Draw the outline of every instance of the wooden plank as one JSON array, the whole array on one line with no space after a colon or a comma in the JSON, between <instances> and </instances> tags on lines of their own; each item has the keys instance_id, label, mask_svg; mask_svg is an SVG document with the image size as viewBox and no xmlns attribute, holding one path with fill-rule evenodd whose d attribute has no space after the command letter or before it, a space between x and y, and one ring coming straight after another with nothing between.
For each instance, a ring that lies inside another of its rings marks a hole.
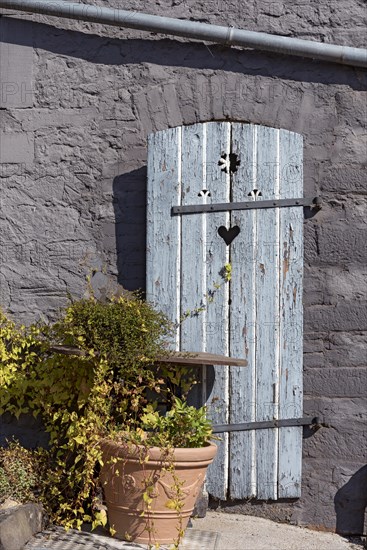
<instances>
[{"instance_id":1,"label":"wooden plank","mask_svg":"<svg viewBox=\"0 0 367 550\"><path fill-rule=\"evenodd\" d=\"M205 219L201 214L190 220L183 218L181 228L182 233L181 268L181 286L180 290L181 310L181 326L180 349L193 349L205 351L205 336L204 329L205 311L198 313L205 291ZM204 125L198 124L182 128L182 151L181 158L182 190L181 205L194 204L198 199L198 195L205 185L205 150L206 130ZM191 398L196 403L199 397L195 395Z\"/></svg>"},{"instance_id":2,"label":"wooden plank","mask_svg":"<svg viewBox=\"0 0 367 550\"><path fill-rule=\"evenodd\" d=\"M280 242L281 252L280 275L280 385L279 393L280 418L284 419L302 416L302 403L303 399L302 388L302 329L303 318L302 295L303 251L303 212L296 208L287 208L280 211ZM281 427L279 431L279 451L278 482L279 498L296 498L301 496L302 434L302 427ZM281 186L280 190L281 198L293 197L302 195L303 189L303 176L302 172L303 156L303 145L301 136L281 129L280 134L280 176Z\"/></svg>"},{"instance_id":3,"label":"wooden plank","mask_svg":"<svg viewBox=\"0 0 367 550\"><path fill-rule=\"evenodd\" d=\"M180 349L186 349L205 350L205 334L204 330L205 310L201 314L198 310L205 294L205 218L200 215L191 220L182 218L182 255L181 259L182 273L180 294L181 306L181 326ZM183 128L183 140L181 161L182 180L183 184L181 201L183 205L193 204L199 200L199 194L205 186L205 150L206 130L204 125L200 124ZM200 407L204 402L202 384L198 384L190 393L189 403ZM198 381L202 383L203 367L197 377Z\"/></svg>"},{"instance_id":4,"label":"wooden plank","mask_svg":"<svg viewBox=\"0 0 367 550\"><path fill-rule=\"evenodd\" d=\"M214 292L213 300L208 306L205 313L206 350L213 353L228 355L229 351L228 333L229 329L228 319L229 313L229 285L223 281L221 274L223 269L229 258L229 248L218 234L219 227L224 226L228 229L230 218L228 212L202 214L205 218L206 229L205 270L206 293ZM230 173L222 170L218 163L223 152L229 155L230 149L230 123L222 122L206 124L207 137L206 142L206 188L210 193L210 202L230 201ZM229 422L229 367L214 367L214 382L207 380L207 400L208 414L214 424L223 424ZM222 500L227 498L229 460L228 447L229 437L226 432L221 437L216 458L208 470L207 481L207 490L214 497ZM222 283L221 287L216 290L214 285Z\"/></svg>"},{"instance_id":5,"label":"wooden plank","mask_svg":"<svg viewBox=\"0 0 367 550\"><path fill-rule=\"evenodd\" d=\"M69 346L55 345L50 347L50 350L56 353L63 354L61 355L79 356L84 357L88 354L85 351L75 347Z\"/></svg>"},{"instance_id":6,"label":"wooden plank","mask_svg":"<svg viewBox=\"0 0 367 550\"><path fill-rule=\"evenodd\" d=\"M203 321L205 317L205 312L201 315L196 312L205 294L205 277L204 273L205 245L205 219L200 215L190 220L182 218L182 222L181 287L180 291L181 305L181 332L180 349L192 349L205 350L205 345ZM182 182L182 194L181 201L182 205L192 204L198 200L198 194L203 188L205 181L204 169L205 159L205 126L201 124L182 127L182 153L181 160Z\"/></svg>"},{"instance_id":7,"label":"wooden plank","mask_svg":"<svg viewBox=\"0 0 367 550\"><path fill-rule=\"evenodd\" d=\"M246 367L249 363L245 360L216 354L212 354L204 352L178 352L172 351L167 355L157 357L156 363L170 363L180 365L185 365L185 364L194 366L209 365L232 365L242 367ZM87 353L79 348L70 346L55 345L50 347L50 350L65 355L87 356Z\"/></svg>"},{"instance_id":8,"label":"wooden plank","mask_svg":"<svg viewBox=\"0 0 367 550\"><path fill-rule=\"evenodd\" d=\"M215 365L215 378L207 385L209 414L216 425L269 421L274 419L300 417L302 410L302 235L303 211L298 207L193 214L189 216L171 216L171 206L203 204L236 201L291 199L302 195L302 177L291 177L298 170L288 165L302 166L301 137L293 133L254 125L221 122L201 124L159 132L149 138L148 165L148 217L147 296L178 323L173 348L198 350L193 358L182 352L174 358L182 364L197 364L198 355L202 364ZM300 495L302 428L292 426L235 432L225 433L217 457L208 474L208 490L215 498L226 499L229 487L231 499L255 496L260 499L296 497ZM232 152L238 152L241 163L232 175L232 191L230 187L230 174L221 170L217 163L222 152L229 155L232 132ZM208 295L218 281L219 271L229 259L232 265L232 282L216 292L213 303L207 304ZM238 225L241 232L228 247L218 235L219 226L229 227L231 215L231 226ZM228 365L234 363L229 354L248 362L248 369L231 367L229 378ZM261 191L261 195L251 194L254 189Z\"/></svg>"},{"instance_id":9,"label":"wooden plank","mask_svg":"<svg viewBox=\"0 0 367 550\"><path fill-rule=\"evenodd\" d=\"M256 421L270 420L278 417L279 363L279 209L257 211L257 249L255 266L256 312L256 377L257 381L256 398ZM279 166L278 162L279 130L259 126L257 136L257 189L261 192L263 200L279 198ZM277 499L278 439L277 429L256 430L256 461L257 483L257 499Z\"/></svg>"},{"instance_id":10,"label":"wooden plank","mask_svg":"<svg viewBox=\"0 0 367 550\"><path fill-rule=\"evenodd\" d=\"M157 358L157 362L163 362L181 365L185 365L185 364L194 366L207 365L224 365L226 366L231 365L241 367L246 367L248 364L247 360L204 352L181 351L183 352L170 352L170 354L166 356L161 356Z\"/></svg>"},{"instance_id":11,"label":"wooden plank","mask_svg":"<svg viewBox=\"0 0 367 550\"><path fill-rule=\"evenodd\" d=\"M147 272L146 287L147 299L164 312L171 319L176 322L175 340L172 344L173 349L179 349L180 333L179 321L180 315L180 281L181 221L179 217L173 219L170 215L171 206L181 203L181 128L174 128L152 134L148 138L148 170L147 193Z\"/></svg>"},{"instance_id":12,"label":"wooden plank","mask_svg":"<svg viewBox=\"0 0 367 550\"><path fill-rule=\"evenodd\" d=\"M230 353L246 357L250 366L246 369L232 368L230 378L230 423L254 422L255 418L256 384L256 342L255 335L256 319L255 282L256 226L257 211L232 212L232 225L240 226L240 233L231 245L231 256L230 260L232 265L230 327ZM230 433L230 498L249 498L256 495L255 431ZM256 141L257 125L232 124L232 151L238 153L241 164L233 175L232 184L232 201L249 201L249 195L256 185Z\"/></svg>"}]
</instances>

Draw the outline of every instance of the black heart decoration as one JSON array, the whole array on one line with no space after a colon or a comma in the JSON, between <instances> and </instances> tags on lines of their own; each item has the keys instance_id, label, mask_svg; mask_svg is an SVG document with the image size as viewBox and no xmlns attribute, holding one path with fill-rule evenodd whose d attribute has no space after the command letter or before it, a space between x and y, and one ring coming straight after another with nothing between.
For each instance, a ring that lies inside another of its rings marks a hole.
<instances>
[{"instance_id":1,"label":"black heart decoration","mask_svg":"<svg viewBox=\"0 0 367 550\"><path fill-rule=\"evenodd\" d=\"M222 237L228 247L232 242L238 235L240 233L240 229L238 226L234 226L227 230L228 229L224 226L220 226L218 230L218 234Z\"/></svg>"}]
</instances>

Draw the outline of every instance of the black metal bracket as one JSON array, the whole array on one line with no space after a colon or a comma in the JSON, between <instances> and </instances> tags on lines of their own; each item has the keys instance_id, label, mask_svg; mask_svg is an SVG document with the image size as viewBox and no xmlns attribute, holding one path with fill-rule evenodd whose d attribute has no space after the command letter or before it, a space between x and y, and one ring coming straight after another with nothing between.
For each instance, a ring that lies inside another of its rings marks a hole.
<instances>
[{"instance_id":1,"label":"black metal bracket","mask_svg":"<svg viewBox=\"0 0 367 550\"><path fill-rule=\"evenodd\" d=\"M329 424L323 421L318 417L302 417L304 418L281 419L277 420L250 422L237 424L219 425L213 426L213 433L219 433L239 431L245 431L257 429L266 429L297 426L308 426L313 430L317 430L322 427L329 427Z\"/></svg>"},{"instance_id":2,"label":"black metal bracket","mask_svg":"<svg viewBox=\"0 0 367 550\"><path fill-rule=\"evenodd\" d=\"M321 207L322 202L320 197L315 197L313 198L285 199L268 200L241 202L234 202L210 204L189 205L179 206L173 206L171 210L171 215L211 212L258 209L280 207L308 207L319 210Z\"/></svg>"}]
</instances>

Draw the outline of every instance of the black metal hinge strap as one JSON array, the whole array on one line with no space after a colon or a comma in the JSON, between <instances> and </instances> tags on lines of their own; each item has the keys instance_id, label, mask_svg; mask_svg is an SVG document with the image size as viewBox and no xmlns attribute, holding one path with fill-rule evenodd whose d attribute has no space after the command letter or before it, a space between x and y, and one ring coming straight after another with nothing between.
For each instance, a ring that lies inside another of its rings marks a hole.
<instances>
[{"instance_id":1,"label":"black metal hinge strap","mask_svg":"<svg viewBox=\"0 0 367 550\"><path fill-rule=\"evenodd\" d=\"M321 200L318 196L314 198L284 199L265 200L257 201L223 203L175 206L171 208L171 215L198 213L224 211L256 209L282 207L293 207L297 206L308 207L319 209L321 208Z\"/></svg>"},{"instance_id":2,"label":"black metal hinge strap","mask_svg":"<svg viewBox=\"0 0 367 550\"><path fill-rule=\"evenodd\" d=\"M222 425L217 425L213 426L213 433L220 433L238 431L245 431L257 429L265 429L296 426L309 426L315 429L317 429L323 426L327 427L329 425L321 421L319 417L304 417L302 418L282 419L278 420L250 422L246 423Z\"/></svg>"}]
</instances>

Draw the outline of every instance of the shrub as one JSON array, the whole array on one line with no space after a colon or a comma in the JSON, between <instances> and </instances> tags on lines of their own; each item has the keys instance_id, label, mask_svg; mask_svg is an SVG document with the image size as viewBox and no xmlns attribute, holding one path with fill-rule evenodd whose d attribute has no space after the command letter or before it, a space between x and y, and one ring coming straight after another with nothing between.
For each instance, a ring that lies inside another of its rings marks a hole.
<instances>
[{"instance_id":1,"label":"shrub","mask_svg":"<svg viewBox=\"0 0 367 550\"><path fill-rule=\"evenodd\" d=\"M18 442L12 441L4 448L0 447L0 503L9 498L21 503L34 500L38 498L42 490L43 480L43 461L41 453L23 448Z\"/></svg>"},{"instance_id":2,"label":"shrub","mask_svg":"<svg viewBox=\"0 0 367 550\"><path fill-rule=\"evenodd\" d=\"M170 324L165 316L135 294L109 297L101 303L93 297L71 301L56 323L42 326L18 327L2 314L0 321L0 413L9 412L18 415L28 412L41 416L50 437L49 467L45 474L46 489L40 495L52 520L68 527L80 527L83 522L100 518L99 503L98 467L101 460L99 444L101 436L109 433L116 424L139 426L141 414L147 403L147 391L160 393L164 386L164 381L155 364L156 357L165 351L165 343L170 333ZM68 346L68 355L63 354L58 346Z\"/></svg>"}]
</instances>

